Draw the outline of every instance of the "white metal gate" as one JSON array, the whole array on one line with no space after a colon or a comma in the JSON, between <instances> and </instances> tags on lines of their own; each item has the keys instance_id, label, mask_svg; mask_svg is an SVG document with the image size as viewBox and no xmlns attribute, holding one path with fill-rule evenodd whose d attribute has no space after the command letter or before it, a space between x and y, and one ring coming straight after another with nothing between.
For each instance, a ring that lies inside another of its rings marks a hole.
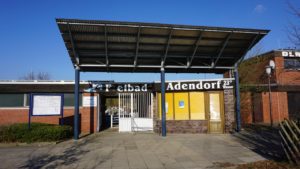
<instances>
[{"instance_id":1,"label":"white metal gate","mask_svg":"<svg viewBox=\"0 0 300 169\"><path fill-rule=\"evenodd\" d=\"M145 131L152 131L153 129L153 97L152 93L119 93L119 132Z\"/></svg>"}]
</instances>

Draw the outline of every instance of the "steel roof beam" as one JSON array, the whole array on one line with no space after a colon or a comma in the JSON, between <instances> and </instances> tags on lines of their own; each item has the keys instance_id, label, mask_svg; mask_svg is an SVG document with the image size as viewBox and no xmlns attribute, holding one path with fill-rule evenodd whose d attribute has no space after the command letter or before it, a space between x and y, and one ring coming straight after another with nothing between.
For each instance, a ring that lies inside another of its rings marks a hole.
<instances>
[{"instance_id":1,"label":"steel roof beam","mask_svg":"<svg viewBox=\"0 0 300 169\"><path fill-rule=\"evenodd\" d=\"M126 65L116 64L112 64L108 66L111 68L134 68L134 65ZM98 67L103 68L107 66L104 64L82 64L79 66L84 67ZM181 66L177 65L165 65L164 69L165 68L176 69L186 69L186 67L185 65ZM157 65L138 65L135 67L140 68L161 68L161 66ZM191 66L191 69L211 69L211 67L209 66ZM235 67L231 66L216 66L215 69L232 69Z\"/></svg>"},{"instance_id":2,"label":"steel roof beam","mask_svg":"<svg viewBox=\"0 0 300 169\"><path fill-rule=\"evenodd\" d=\"M161 67L164 67L165 61L167 57L170 44L170 43L172 36L173 30L171 27L167 41L167 43L165 51L164 56L162 60Z\"/></svg>"},{"instance_id":3,"label":"steel roof beam","mask_svg":"<svg viewBox=\"0 0 300 169\"><path fill-rule=\"evenodd\" d=\"M224 50L229 41L229 40L231 37L233 33L232 32L228 34L224 42L223 43L223 44L217 56L217 57L213 63L212 67L215 67Z\"/></svg>"},{"instance_id":4,"label":"steel roof beam","mask_svg":"<svg viewBox=\"0 0 300 169\"><path fill-rule=\"evenodd\" d=\"M187 67L188 69L191 65L196 53L199 46L199 44L202 38L202 31L201 31L199 36L194 46L195 46L193 52L193 53L190 60L189 59L187 63Z\"/></svg>"},{"instance_id":5,"label":"steel roof beam","mask_svg":"<svg viewBox=\"0 0 300 169\"><path fill-rule=\"evenodd\" d=\"M106 41L96 41L76 40L76 43L82 45L97 45L102 44ZM139 41L139 45L148 46L152 46L156 47L165 46L165 44L161 43L153 43ZM246 46L247 48L249 43L245 44L247 45L241 45L229 46L226 48L236 49L234 48L239 48L239 49L244 47ZM189 47L195 44L172 44L172 46L185 47ZM208 45L210 46L202 45L198 45L198 47L212 48L216 48L220 46L221 45ZM121 46L122 45L136 45L136 42L122 42ZM116 45L120 44L120 42L114 41L109 41L110 45ZM232 42L236 42L241 44L242 43L247 41L238 41L234 39L229 40ZM193 39L193 41L196 41L198 39ZM202 38L202 40L205 40L205 38ZM171 39L174 40L174 38ZM144 35L143 38L144 40ZM223 40L224 42L224 39Z\"/></svg>"},{"instance_id":6,"label":"steel roof beam","mask_svg":"<svg viewBox=\"0 0 300 169\"><path fill-rule=\"evenodd\" d=\"M238 60L237 64L240 64L241 63L248 52L253 46L258 38L259 38L260 34L259 32L252 40L249 44L247 48L240 59Z\"/></svg>"},{"instance_id":7,"label":"steel roof beam","mask_svg":"<svg viewBox=\"0 0 300 169\"><path fill-rule=\"evenodd\" d=\"M81 59L88 58L93 58L104 57L106 56L105 53L86 52L85 52L80 52L81 56ZM120 57L131 58L135 56L134 54L120 53L112 53L111 52L110 57ZM157 55L152 54L139 54L140 57L151 58L158 58L162 56L158 54L155 54ZM202 59L211 59L211 56L209 55L196 55L193 57L197 58ZM184 59L186 57L183 55L168 55L168 58L180 58ZM221 58L224 59L233 59L237 57L229 56L225 56Z\"/></svg>"},{"instance_id":8,"label":"steel roof beam","mask_svg":"<svg viewBox=\"0 0 300 169\"><path fill-rule=\"evenodd\" d=\"M134 67L136 67L137 63L138 54L139 48L140 37L141 27L138 28L137 38L136 47L135 56L134 63Z\"/></svg>"},{"instance_id":9,"label":"steel roof beam","mask_svg":"<svg viewBox=\"0 0 300 169\"><path fill-rule=\"evenodd\" d=\"M165 24L145 23L139 22L140 23L134 22L106 21L98 21L98 23L95 23L95 20L78 20L74 22L74 20L72 19L57 19L56 22L61 25L68 24L86 26L102 26L106 25L111 27L115 27L136 28L138 27L147 28L164 29L168 29L172 26L174 30L187 30L194 31L192 30L199 31L205 29L210 32L227 32L246 33L250 34L251 33L255 34L259 31L262 34L266 34L270 31L269 30L257 29L234 28L216 27L199 26L189 25Z\"/></svg>"},{"instance_id":10,"label":"steel roof beam","mask_svg":"<svg viewBox=\"0 0 300 169\"><path fill-rule=\"evenodd\" d=\"M215 67L217 72L225 71L218 69L222 66L232 66L243 59L247 52L263 37L270 31L268 30L229 28L195 26L189 25L181 25L129 22L90 21L66 19L56 19L58 26L64 40L72 62L74 66L85 64L98 64L107 66L105 67L95 67L95 70L102 71L117 71L117 67L112 67L109 65L131 65L131 68L120 68L120 70L125 72L158 71L156 68L148 69L144 69L139 65L153 65L160 68L168 67L170 72L200 72L196 66L205 66L205 72L209 71L214 72ZM95 32L89 32L90 28L95 30ZM117 30L112 33L109 28ZM143 30L139 35L137 29ZM85 70L93 70L91 66ZM203 37L199 37L201 32ZM175 69L179 67L184 69ZM75 30L75 26L79 28ZM232 37L228 37L231 33Z\"/></svg>"},{"instance_id":11,"label":"steel roof beam","mask_svg":"<svg viewBox=\"0 0 300 169\"><path fill-rule=\"evenodd\" d=\"M128 33L112 33L112 32L108 35L111 37L117 37L132 38L136 38L136 34ZM172 34L172 39L185 40L197 40L198 38L198 36L192 36L194 37L188 36ZM91 32L72 32L74 35L85 36L99 36L99 33L103 33L101 32L97 33ZM170 35L159 35L143 34L143 38L166 38ZM209 40L222 41L225 39L221 37L203 37L203 40ZM238 41L247 41L246 39L240 38L237 37L237 38L231 40ZM62 34L69 34L64 32L63 32ZM206 32L204 31L202 30L202 32ZM227 33L222 33L225 34ZM103 36L102 34L101 36ZM82 41L84 41L83 39Z\"/></svg>"},{"instance_id":12,"label":"steel roof beam","mask_svg":"<svg viewBox=\"0 0 300 169\"><path fill-rule=\"evenodd\" d=\"M108 53L108 43L107 32L107 28L105 24L104 30L105 29L104 33L105 39L105 50L106 64L107 68L109 66Z\"/></svg>"},{"instance_id":13,"label":"steel roof beam","mask_svg":"<svg viewBox=\"0 0 300 169\"><path fill-rule=\"evenodd\" d=\"M71 42L72 50L76 61L76 65L79 65L80 63L79 57L77 52L76 52L74 39L73 38L71 30L69 23L68 25L69 37Z\"/></svg>"},{"instance_id":14,"label":"steel roof beam","mask_svg":"<svg viewBox=\"0 0 300 169\"><path fill-rule=\"evenodd\" d=\"M103 56L105 55L82 55L81 57L81 61L87 59L106 59ZM121 55L123 56L118 55L112 56L114 55L110 55L110 60L115 59L129 59L135 56L132 55ZM153 56L149 55L139 55L139 56L144 58L142 59L148 60L158 59L162 56L156 56L158 55ZM185 57L181 57L168 55L168 59L185 59ZM236 59L236 57L230 56L231 57L227 56L229 57L222 57L222 60L227 60ZM204 56L199 59L207 60L205 61L210 60L211 62L211 57ZM105 64L105 61L101 60L104 62L100 62ZM181 61L181 64L183 64L185 63Z\"/></svg>"}]
</instances>

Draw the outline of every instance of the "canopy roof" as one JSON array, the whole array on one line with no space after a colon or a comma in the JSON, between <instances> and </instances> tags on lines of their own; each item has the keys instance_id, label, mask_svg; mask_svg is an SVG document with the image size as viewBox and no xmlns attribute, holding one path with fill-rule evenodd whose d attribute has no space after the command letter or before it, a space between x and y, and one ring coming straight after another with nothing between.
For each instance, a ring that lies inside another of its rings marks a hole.
<instances>
[{"instance_id":1,"label":"canopy roof","mask_svg":"<svg viewBox=\"0 0 300 169\"><path fill-rule=\"evenodd\" d=\"M56 21L74 67L79 67L81 71L120 72L160 72L162 67L168 72L177 73L181 72L186 73L200 73L205 72L220 73L232 68L237 61L244 57L247 52L269 32L268 30L233 28L212 27L153 23L128 22L91 20L57 19Z\"/></svg>"}]
</instances>

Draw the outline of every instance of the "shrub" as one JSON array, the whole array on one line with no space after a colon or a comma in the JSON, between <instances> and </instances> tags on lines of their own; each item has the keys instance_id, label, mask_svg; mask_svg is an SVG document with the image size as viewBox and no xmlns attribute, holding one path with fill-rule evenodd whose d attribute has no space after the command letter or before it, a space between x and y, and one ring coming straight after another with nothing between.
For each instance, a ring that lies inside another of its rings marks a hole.
<instances>
[{"instance_id":1,"label":"shrub","mask_svg":"<svg viewBox=\"0 0 300 169\"><path fill-rule=\"evenodd\" d=\"M26 123L23 123L19 124L13 124L9 126L1 126L0 129L0 142L28 142L26 143L35 142L39 142L58 141L63 140L71 137L72 135L72 130L71 126L65 126L67 125L62 126L50 124L36 123L31 123L31 129L28 129L28 124Z\"/></svg>"}]
</instances>

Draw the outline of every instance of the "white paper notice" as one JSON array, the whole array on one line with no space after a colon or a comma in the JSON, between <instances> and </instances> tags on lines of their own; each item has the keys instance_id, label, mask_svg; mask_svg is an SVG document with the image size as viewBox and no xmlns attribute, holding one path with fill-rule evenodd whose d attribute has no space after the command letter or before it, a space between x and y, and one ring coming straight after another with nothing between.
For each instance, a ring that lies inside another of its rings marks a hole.
<instances>
[{"instance_id":1,"label":"white paper notice","mask_svg":"<svg viewBox=\"0 0 300 169\"><path fill-rule=\"evenodd\" d=\"M59 115L61 114L61 110L62 96L39 95L33 95L33 108L32 115Z\"/></svg>"},{"instance_id":2,"label":"white paper notice","mask_svg":"<svg viewBox=\"0 0 300 169\"><path fill-rule=\"evenodd\" d=\"M93 107L97 106L97 96L83 96L83 107Z\"/></svg>"}]
</instances>

